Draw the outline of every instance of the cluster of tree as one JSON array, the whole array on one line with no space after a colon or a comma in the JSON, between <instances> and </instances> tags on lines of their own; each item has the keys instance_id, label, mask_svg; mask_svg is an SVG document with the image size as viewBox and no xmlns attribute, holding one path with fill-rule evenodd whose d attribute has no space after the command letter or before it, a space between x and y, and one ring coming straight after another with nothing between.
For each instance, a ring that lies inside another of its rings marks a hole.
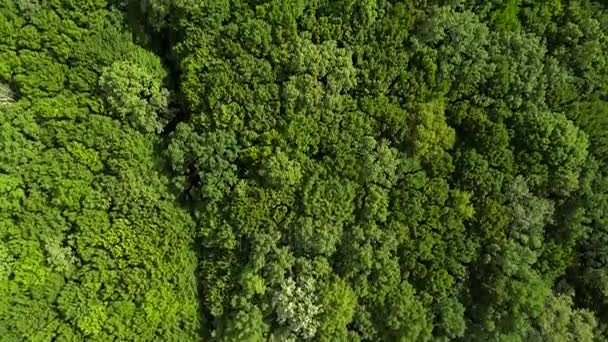
<instances>
[{"instance_id":1,"label":"cluster of tree","mask_svg":"<svg viewBox=\"0 0 608 342\"><path fill-rule=\"evenodd\" d=\"M196 282L197 255L193 246L193 221L169 190L168 178L159 172L156 133L166 119L168 92L163 86L164 70L157 56L136 45L122 23L124 19L120 12L108 10L104 1L23 1L1 0L0 5L0 164L0 341L125 341L144 340L181 341L197 340L201 327Z\"/></svg>"},{"instance_id":2,"label":"cluster of tree","mask_svg":"<svg viewBox=\"0 0 608 342\"><path fill-rule=\"evenodd\" d=\"M44 2L0 0L0 73L0 334L9 340L328 341L590 341L608 339L608 95L608 8L598 1L582 0L408 0L212 0L86 1L48 0Z\"/></svg>"}]
</instances>

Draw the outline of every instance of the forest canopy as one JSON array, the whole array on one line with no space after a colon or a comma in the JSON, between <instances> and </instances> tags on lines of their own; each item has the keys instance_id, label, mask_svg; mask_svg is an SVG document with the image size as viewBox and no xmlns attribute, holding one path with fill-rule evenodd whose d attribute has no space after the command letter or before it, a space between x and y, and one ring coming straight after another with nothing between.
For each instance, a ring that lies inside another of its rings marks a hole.
<instances>
[{"instance_id":1,"label":"forest canopy","mask_svg":"<svg viewBox=\"0 0 608 342\"><path fill-rule=\"evenodd\" d=\"M608 333L608 7L599 0L402 0L80 0L0 0L0 340L14 341L607 341Z\"/></svg>"}]
</instances>

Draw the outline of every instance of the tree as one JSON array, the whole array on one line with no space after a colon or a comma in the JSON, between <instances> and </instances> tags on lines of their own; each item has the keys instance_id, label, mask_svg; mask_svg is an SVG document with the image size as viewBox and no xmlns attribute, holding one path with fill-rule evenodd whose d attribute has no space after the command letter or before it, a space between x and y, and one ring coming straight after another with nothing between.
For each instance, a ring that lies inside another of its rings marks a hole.
<instances>
[{"instance_id":1,"label":"tree","mask_svg":"<svg viewBox=\"0 0 608 342\"><path fill-rule=\"evenodd\" d=\"M127 62L116 62L104 70L99 81L104 100L106 104L108 113L120 121L127 122L135 128L144 132L160 132L162 128L168 121L167 114L168 108L168 90L162 87L162 78L152 74L142 66Z\"/></svg>"},{"instance_id":2,"label":"tree","mask_svg":"<svg viewBox=\"0 0 608 342\"><path fill-rule=\"evenodd\" d=\"M139 54L147 56L149 64L161 68L158 58L145 53L127 36L120 34L119 13L107 9L104 1L72 4L14 2L6 1L1 6L2 24L10 24L9 37L0 43L0 51L13 51L19 59L16 67L1 76L19 96L9 105L0 107L0 190L3 199L0 205L0 252L3 264L0 279L0 332L7 341L40 340L195 340L200 328L195 277L196 255L192 248L193 219L178 204L168 185L167 180L156 168L158 156L155 151L156 137L144 134L111 117L120 117L117 106L100 110L98 75L113 63ZM110 37L107 44L88 49L89 39L96 36ZM124 94L128 99L140 94Z\"/></svg>"},{"instance_id":3,"label":"tree","mask_svg":"<svg viewBox=\"0 0 608 342\"><path fill-rule=\"evenodd\" d=\"M59 1L0 0L0 336L9 341L36 340L294 341L299 340L346 341L536 341L605 340L608 336L607 202L605 122L608 12L603 2L588 0L489 0L243 1L239 0Z\"/></svg>"},{"instance_id":4,"label":"tree","mask_svg":"<svg viewBox=\"0 0 608 342\"><path fill-rule=\"evenodd\" d=\"M529 332L529 340L534 341L594 341L594 330L596 326L596 320L592 313L584 309L574 309L571 296L565 295L560 295L558 296L551 296L547 299L546 308L544 312L537 322L538 328Z\"/></svg>"}]
</instances>

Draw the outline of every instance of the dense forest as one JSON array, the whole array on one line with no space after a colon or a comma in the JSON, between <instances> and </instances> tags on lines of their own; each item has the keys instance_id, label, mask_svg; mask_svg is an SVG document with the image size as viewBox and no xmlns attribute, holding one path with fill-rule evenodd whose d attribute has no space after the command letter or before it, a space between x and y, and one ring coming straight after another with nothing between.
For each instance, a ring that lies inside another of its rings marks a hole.
<instances>
[{"instance_id":1,"label":"dense forest","mask_svg":"<svg viewBox=\"0 0 608 342\"><path fill-rule=\"evenodd\" d=\"M0 0L0 341L491 341L576 342L608 341L608 4L587 0Z\"/></svg>"}]
</instances>

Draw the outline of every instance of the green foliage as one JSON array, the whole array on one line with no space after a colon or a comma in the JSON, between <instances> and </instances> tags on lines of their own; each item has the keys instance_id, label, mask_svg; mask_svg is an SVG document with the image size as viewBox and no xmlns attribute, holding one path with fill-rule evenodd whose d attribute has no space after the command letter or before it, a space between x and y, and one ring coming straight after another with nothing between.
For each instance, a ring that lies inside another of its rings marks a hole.
<instances>
[{"instance_id":1,"label":"green foliage","mask_svg":"<svg viewBox=\"0 0 608 342\"><path fill-rule=\"evenodd\" d=\"M104 2L89 2L82 10L57 3L16 2L4 1L1 6L2 20L13 28L0 45L3 52L12 51L19 57L18 63L4 59L0 63L11 71L0 76L11 85L11 101L0 107L0 248L1 267L0 286L0 334L5 341L22 341L195 340L200 326L195 276L196 254L191 248L193 223L187 212L179 207L167 184L167 179L156 170L155 138L132 129L123 109L130 113L141 109L140 103L114 103L103 110L100 106L107 81L114 77L103 70L132 64L119 61L130 56L122 52L131 51L131 56L146 55L122 30L117 21L119 14L107 10ZM144 108L153 119L167 108L156 73L161 69L157 56L147 55L148 63L157 67L144 75L118 74L139 87L150 88L141 81L152 82L156 92ZM88 49L89 39L98 35L113 39L107 44L124 45L124 50L101 45ZM140 90L127 87L125 97L149 95L130 92ZM98 75L102 75L102 87L98 88ZM112 95L118 96L120 90L114 87Z\"/></svg>"},{"instance_id":2,"label":"green foliage","mask_svg":"<svg viewBox=\"0 0 608 342\"><path fill-rule=\"evenodd\" d=\"M322 311L320 319L321 324L319 328L319 338L323 341L348 341L348 324L352 321L356 305L356 297L353 291L345 281L336 277L330 280L325 283L325 288L320 291L320 298L319 300Z\"/></svg>"},{"instance_id":3,"label":"green foliage","mask_svg":"<svg viewBox=\"0 0 608 342\"><path fill-rule=\"evenodd\" d=\"M396 341L407 341L428 340L431 335L431 323L426 315L428 315L423 305L416 297L413 289L410 284L403 282L400 286L396 293L390 293L387 299L387 305L386 309L388 314L385 320L386 330L382 334L384 339Z\"/></svg>"},{"instance_id":4,"label":"green foliage","mask_svg":"<svg viewBox=\"0 0 608 342\"><path fill-rule=\"evenodd\" d=\"M151 132L158 132L163 128L165 118L158 118L159 114L166 115L168 103L168 91L161 84L162 79L156 78L141 66L127 62L120 61L114 63L103 71L99 81L108 112L121 122L129 122L133 127L146 133Z\"/></svg>"},{"instance_id":5,"label":"green foliage","mask_svg":"<svg viewBox=\"0 0 608 342\"><path fill-rule=\"evenodd\" d=\"M516 144L525 144L524 151L516 153L516 159L522 167L521 173L526 174L531 185L551 194L560 195L566 195L579 187L578 180L582 165L586 159L588 142L586 136L570 121L566 119L564 115L547 113L540 113L527 116L519 127L523 129L524 142L517 135L514 139Z\"/></svg>"},{"instance_id":6,"label":"green foliage","mask_svg":"<svg viewBox=\"0 0 608 342\"><path fill-rule=\"evenodd\" d=\"M596 327L596 320L592 313L584 309L573 309L572 298L566 295L556 296L550 296L547 300L545 310L537 322L538 328L531 331L528 339L532 341L549 341L553 342L564 341L594 341L594 330Z\"/></svg>"},{"instance_id":7,"label":"green foliage","mask_svg":"<svg viewBox=\"0 0 608 342\"><path fill-rule=\"evenodd\" d=\"M266 0L32 1L0 0L0 336L6 341L197 341L591 341L608 339L608 197L606 119L608 68L608 10L602 2L589 0L393 1Z\"/></svg>"},{"instance_id":8,"label":"green foliage","mask_svg":"<svg viewBox=\"0 0 608 342\"><path fill-rule=\"evenodd\" d=\"M0 103L5 104L5 103L14 102L14 97L15 97L12 91L8 85L4 84L0 84Z\"/></svg>"}]
</instances>

